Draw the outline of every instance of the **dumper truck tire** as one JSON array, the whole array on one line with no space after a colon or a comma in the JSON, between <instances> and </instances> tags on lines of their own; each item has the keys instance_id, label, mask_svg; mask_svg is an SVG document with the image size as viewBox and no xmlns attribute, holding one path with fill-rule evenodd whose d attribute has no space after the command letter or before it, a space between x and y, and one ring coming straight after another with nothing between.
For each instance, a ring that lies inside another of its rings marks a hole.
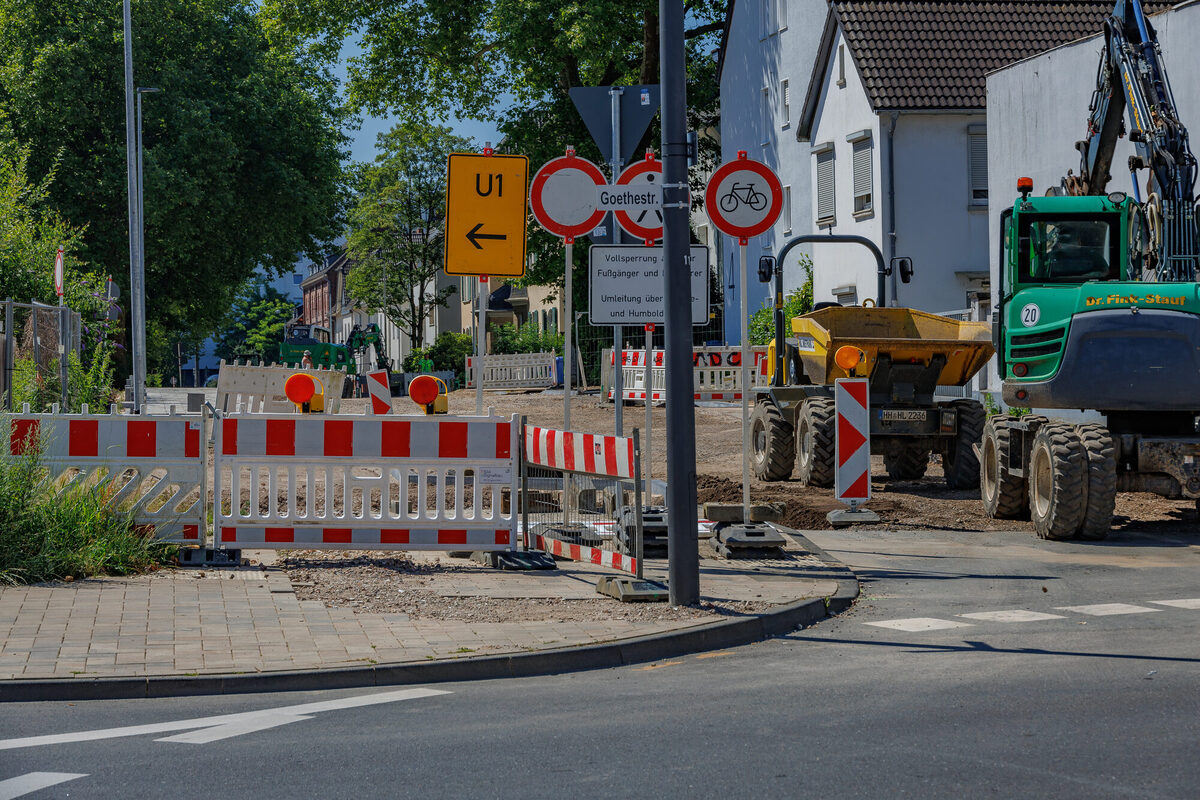
<instances>
[{"instance_id":1,"label":"dumper truck tire","mask_svg":"<svg viewBox=\"0 0 1200 800\"><path fill-rule=\"evenodd\" d=\"M943 465L947 486L952 489L972 489L980 485L980 464L975 448L981 440L986 420L986 412L981 403L973 400L955 400L949 405L957 411L957 431L954 439L943 456Z\"/></svg>"},{"instance_id":2,"label":"dumper truck tire","mask_svg":"<svg viewBox=\"0 0 1200 800\"><path fill-rule=\"evenodd\" d=\"M835 471L835 428L836 422L834 401L829 398L808 398L803 402L798 415L795 434L796 448L796 465L799 479L802 485L829 488L834 485Z\"/></svg>"},{"instance_id":3,"label":"dumper truck tire","mask_svg":"<svg viewBox=\"0 0 1200 800\"><path fill-rule=\"evenodd\" d=\"M757 403L750 420L751 464L754 474L762 481L784 481L791 476L795 459L794 428L785 418L780 408L771 400L763 400Z\"/></svg>"},{"instance_id":4,"label":"dumper truck tire","mask_svg":"<svg viewBox=\"0 0 1200 800\"><path fill-rule=\"evenodd\" d=\"M1029 512L1027 484L1024 477L1011 474L1009 469L1012 432L1008 426L1016 418L1006 415L997 415L986 420L981 447L980 490L985 513L992 519L1027 519Z\"/></svg>"},{"instance_id":5,"label":"dumper truck tire","mask_svg":"<svg viewBox=\"0 0 1200 800\"><path fill-rule=\"evenodd\" d=\"M907 444L900 446L897 450L884 454L884 464L889 476L893 480L917 480L924 476L928 467L930 451L928 448Z\"/></svg>"},{"instance_id":6,"label":"dumper truck tire","mask_svg":"<svg viewBox=\"0 0 1200 800\"><path fill-rule=\"evenodd\" d=\"M1111 530L1116 496L1116 471L1115 450L1111 434L1104 426L1096 424L1078 424L1076 429L1087 455L1086 478L1086 507L1078 534L1079 538L1094 541L1104 540Z\"/></svg>"},{"instance_id":7,"label":"dumper truck tire","mask_svg":"<svg viewBox=\"0 0 1200 800\"><path fill-rule=\"evenodd\" d=\"M1084 517L1088 457L1082 441L1074 426L1064 423L1048 423L1040 427L1033 441L1028 466L1029 503L1031 518L1038 536L1045 539L1061 540L1074 537L1079 530Z\"/></svg>"}]
</instances>

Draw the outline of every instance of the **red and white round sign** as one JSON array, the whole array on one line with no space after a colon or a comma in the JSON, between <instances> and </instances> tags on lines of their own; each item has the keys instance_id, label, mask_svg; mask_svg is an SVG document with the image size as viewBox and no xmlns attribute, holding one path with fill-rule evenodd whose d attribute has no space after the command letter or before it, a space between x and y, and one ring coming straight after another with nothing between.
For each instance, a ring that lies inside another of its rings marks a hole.
<instances>
[{"instance_id":1,"label":"red and white round sign","mask_svg":"<svg viewBox=\"0 0 1200 800\"><path fill-rule=\"evenodd\" d=\"M598 167L588 160L576 156L569 150L568 155L551 160L541 167L532 180L530 192L530 206L537 221L548 231L556 235L569 239L592 232L603 220L605 212L597 207L597 187L606 185L606 179Z\"/></svg>"},{"instance_id":2,"label":"red and white round sign","mask_svg":"<svg viewBox=\"0 0 1200 800\"><path fill-rule=\"evenodd\" d=\"M630 235L648 242L663 239L663 216L660 208L643 208L632 211L617 210L614 213L618 223ZM661 186L663 169L662 162L648 154L646 159L630 166L621 173L616 182L618 186L631 186L638 189L648 186Z\"/></svg>"},{"instance_id":3,"label":"red and white round sign","mask_svg":"<svg viewBox=\"0 0 1200 800\"><path fill-rule=\"evenodd\" d=\"M708 216L717 228L728 235L745 238L763 233L774 224L782 210L783 194L781 183L773 171L764 164L747 158L745 151L739 151L738 159L724 164L714 173L708 183L705 195L705 203Z\"/></svg>"}]
</instances>

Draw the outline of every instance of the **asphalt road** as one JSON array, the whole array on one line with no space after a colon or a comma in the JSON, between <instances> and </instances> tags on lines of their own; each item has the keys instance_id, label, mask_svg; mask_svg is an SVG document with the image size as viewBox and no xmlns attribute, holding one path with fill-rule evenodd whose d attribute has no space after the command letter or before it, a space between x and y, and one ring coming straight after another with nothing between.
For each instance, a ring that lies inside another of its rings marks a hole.
<instances>
[{"instance_id":1,"label":"asphalt road","mask_svg":"<svg viewBox=\"0 0 1200 800\"><path fill-rule=\"evenodd\" d=\"M0 797L150 798L575 797L1194 797L1200 794L1200 691L1200 533L1171 535L1125 533L1104 544L1043 543L1026 534L899 533L880 536L838 532L813 537L817 543L860 572L865 594L853 610L808 630L758 645L625 668L532 679L435 685L426 693L405 688L182 699L0 705ZM155 728L47 741L16 739L141 725Z\"/></svg>"}]
</instances>

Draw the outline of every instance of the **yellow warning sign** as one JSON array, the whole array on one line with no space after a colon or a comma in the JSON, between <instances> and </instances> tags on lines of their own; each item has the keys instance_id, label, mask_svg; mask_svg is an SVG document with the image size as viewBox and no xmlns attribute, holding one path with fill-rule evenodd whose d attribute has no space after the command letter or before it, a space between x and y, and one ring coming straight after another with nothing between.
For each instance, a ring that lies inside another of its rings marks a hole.
<instances>
[{"instance_id":1,"label":"yellow warning sign","mask_svg":"<svg viewBox=\"0 0 1200 800\"><path fill-rule=\"evenodd\" d=\"M449 275L493 275L505 277L521 277L526 271L526 198L528 174L528 157L521 155L486 155L453 153L448 158L446 231L444 271Z\"/></svg>"}]
</instances>

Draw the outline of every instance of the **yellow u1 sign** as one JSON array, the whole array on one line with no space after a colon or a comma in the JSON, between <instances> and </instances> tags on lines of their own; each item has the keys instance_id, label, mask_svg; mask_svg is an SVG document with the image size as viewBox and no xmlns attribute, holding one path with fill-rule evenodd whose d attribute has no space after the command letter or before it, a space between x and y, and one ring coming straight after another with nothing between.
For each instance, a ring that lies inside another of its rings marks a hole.
<instances>
[{"instance_id":1,"label":"yellow u1 sign","mask_svg":"<svg viewBox=\"0 0 1200 800\"><path fill-rule=\"evenodd\" d=\"M451 153L448 159L446 229L444 270L449 275L467 276L476 275L519 277L524 275L526 264L526 198L528 175L528 157L521 155Z\"/></svg>"}]
</instances>

